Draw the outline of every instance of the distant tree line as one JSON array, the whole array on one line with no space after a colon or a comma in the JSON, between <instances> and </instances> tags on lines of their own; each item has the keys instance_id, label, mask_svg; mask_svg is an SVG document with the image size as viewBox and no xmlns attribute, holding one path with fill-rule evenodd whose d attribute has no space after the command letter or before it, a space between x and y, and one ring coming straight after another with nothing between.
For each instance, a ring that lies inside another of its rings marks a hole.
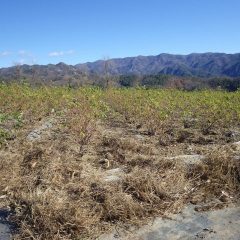
<instances>
[{"instance_id":1,"label":"distant tree line","mask_svg":"<svg viewBox=\"0 0 240 240\"><path fill-rule=\"evenodd\" d=\"M236 78L220 77L205 78L193 77L181 77L169 75L146 75L142 76L136 75L120 75L118 82L119 86L124 87L130 87L143 86L151 88L174 88L186 90L197 90L209 88L214 89L221 89L229 91L235 91L240 88L240 77Z\"/></svg>"},{"instance_id":2,"label":"distant tree line","mask_svg":"<svg viewBox=\"0 0 240 240\"><path fill-rule=\"evenodd\" d=\"M47 75L42 77L38 76L35 72L32 73L32 77L27 76L20 73L16 70L14 77L10 78L4 78L0 76L0 82L10 83L13 82L24 83L28 83L33 86L50 85L74 87L89 86L97 86L102 88L115 87L137 87L137 86L149 88L173 88L191 91L211 88L212 89L221 89L229 91L235 91L240 88L240 77L236 78L222 77L200 78L201 77L184 77L169 75L157 74L159 75L119 75L121 76L106 74L99 75L93 74L83 74L73 77L69 75L63 74L60 76L51 76Z\"/></svg>"}]
</instances>

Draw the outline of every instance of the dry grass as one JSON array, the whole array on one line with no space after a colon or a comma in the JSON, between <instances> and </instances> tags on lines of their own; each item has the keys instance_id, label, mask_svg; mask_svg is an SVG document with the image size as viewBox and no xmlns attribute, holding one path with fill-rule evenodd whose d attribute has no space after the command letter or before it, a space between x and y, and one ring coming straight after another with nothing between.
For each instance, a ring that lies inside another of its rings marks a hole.
<instances>
[{"instance_id":1,"label":"dry grass","mask_svg":"<svg viewBox=\"0 0 240 240\"><path fill-rule=\"evenodd\" d=\"M107 183L101 178L102 170L96 169L90 162L82 162L80 158L69 149L63 154L57 150L61 142L57 141L48 146L49 142L34 146L24 145L20 154L5 156L8 160L8 165L4 163L1 170L2 176L6 176L4 193L8 195L9 205L15 213L13 217L21 229L20 239L62 239L93 238L119 224L142 224L144 219L158 215L167 216L168 213L179 212L186 203L193 201L208 205L208 209L216 207L215 203L208 202L214 199L219 199L222 207L228 203L237 199L239 191L239 163L233 160L227 152L211 154L202 165L192 169L191 173L183 166L178 163L163 159L158 163L150 162L142 169L140 160L135 166L129 165L128 173L119 183ZM224 193L230 194L228 198Z\"/></svg>"},{"instance_id":2,"label":"dry grass","mask_svg":"<svg viewBox=\"0 0 240 240\"><path fill-rule=\"evenodd\" d=\"M54 93L54 97L48 94L52 92L48 89L44 94L34 92L21 97L19 102L8 93L4 92L10 103L2 102L2 109L10 114L10 104L16 110L22 112L22 121L24 125L15 132L16 140L7 141L0 150L0 195L6 195L5 204L11 207L13 214L11 219L19 225L19 232L15 239L35 239L39 240L48 239L89 239L94 238L118 225L142 224L148 219L154 216L166 216L170 213L179 212L183 206L189 203L199 204L208 209L216 207L222 207L238 199L240 190L240 162L234 157L240 153L228 146L218 145L203 150L208 153L201 164L188 166L176 160L172 160L162 157L172 149L178 154L190 144L197 149L204 148L204 144L194 142L194 136L190 134L184 134L180 123L176 119L175 129L164 121L164 128L157 130L161 123L155 121L154 134L168 130L164 135L147 135L145 130L128 121L120 122L121 128L114 127L102 118L99 124L99 114L95 112L99 106L97 92L87 97L85 92L71 94L66 90L58 90ZM46 134L36 141L30 141L25 138L31 130L42 124L44 119L54 119L53 127L46 130ZM121 168L124 172L123 176L117 181L108 182L103 179L107 170L116 167ZM110 162L109 166L103 166L98 161L102 159L106 159ZM38 116L37 103L46 110ZM195 128L188 125L185 130L190 129L195 135ZM25 103L34 95L34 103ZM21 94L20 89L16 88L13 92ZM102 109L109 111L106 106L101 106ZM47 96L47 100L40 104L40 102ZM119 107L125 111L123 106L119 103ZM131 111L130 117L135 116ZM147 115L141 118L142 122Z\"/></svg>"}]
</instances>

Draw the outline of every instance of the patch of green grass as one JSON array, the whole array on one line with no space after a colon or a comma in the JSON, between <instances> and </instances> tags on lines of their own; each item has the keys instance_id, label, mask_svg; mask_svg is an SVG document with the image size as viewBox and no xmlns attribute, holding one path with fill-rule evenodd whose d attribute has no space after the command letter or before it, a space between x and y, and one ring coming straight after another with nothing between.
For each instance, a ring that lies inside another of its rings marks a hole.
<instances>
[{"instance_id":1,"label":"patch of green grass","mask_svg":"<svg viewBox=\"0 0 240 240\"><path fill-rule=\"evenodd\" d=\"M4 144L5 141L9 138L11 137L9 136L11 136L9 132L5 130L0 128L0 146Z\"/></svg>"}]
</instances>

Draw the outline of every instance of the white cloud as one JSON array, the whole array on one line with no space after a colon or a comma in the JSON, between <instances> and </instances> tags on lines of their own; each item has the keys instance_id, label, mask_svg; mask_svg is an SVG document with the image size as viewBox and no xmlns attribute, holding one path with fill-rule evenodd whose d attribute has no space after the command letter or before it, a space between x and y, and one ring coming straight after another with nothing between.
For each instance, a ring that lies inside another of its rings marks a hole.
<instances>
[{"instance_id":1,"label":"white cloud","mask_svg":"<svg viewBox=\"0 0 240 240\"><path fill-rule=\"evenodd\" d=\"M35 58L34 57L31 61L31 64L36 64L37 63L37 59Z\"/></svg>"},{"instance_id":2,"label":"white cloud","mask_svg":"<svg viewBox=\"0 0 240 240\"><path fill-rule=\"evenodd\" d=\"M18 65L29 64L31 65L36 64L37 60L35 56L29 51L27 50L22 50L24 49L20 50L16 52L17 56L17 57L19 60L13 62L13 65Z\"/></svg>"},{"instance_id":3,"label":"white cloud","mask_svg":"<svg viewBox=\"0 0 240 240\"><path fill-rule=\"evenodd\" d=\"M0 52L0 56L8 56L12 54L11 52L7 51L2 51L4 52Z\"/></svg>"},{"instance_id":4,"label":"white cloud","mask_svg":"<svg viewBox=\"0 0 240 240\"><path fill-rule=\"evenodd\" d=\"M20 66L25 64L32 65L36 64L37 63L37 59L35 58L22 58L20 59L12 62L13 67L14 66Z\"/></svg>"},{"instance_id":5,"label":"white cloud","mask_svg":"<svg viewBox=\"0 0 240 240\"><path fill-rule=\"evenodd\" d=\"M19 50L18 53L20 55L25 55L26 53L26 51L24 50Z\"/></svg>"},{"instance_id":6,"label":"white cloud","mask_svg":"<svg viewBox=\"0 0 240 240\"><path fill-rule=\"evenodd\" d=\"M16 66L22 65L26 63L26 60L25 59L21 59L17 61L15 61L14 60L13 65Z\"/></svg>"},{"instance_id":7,"label":"white cloud","mask_svg":"<svg viewBox=\"0 0 240 240\"><path fill-rule=\"evenodd\" d=\"M65 54L61 51L57 51L59 52L56 51L55 52L51 52L48 54L50 57L61 56Z\"/></svg>"},{"instance_id":8,"label":"white cloud","mask_svg":"<svg viewBox=\"0 0 240 240\"><path fill-rule=\"evenodd\" d=\"M33 56L31 52L24 50L19 50L18 53L19 56L26 57L32 57Z\"/></svg>"},{"instance_id":9,"label":"white cloud","mask_svg":"<svg viewBox=\"0 0 240 240\"><path fill-rule=\"evenodd\" d=\"M73 50L69 50L64 53L66 54L74 54L76 52Z\"/></svg>"},{"instance_id":10,"label":"white cloud","mask_svg":"<svg viewBox=\"0 0 240 240\"><path fill-rule=\"evenodd\" d=\"M49 53L48 56L53 57L57 57L61 56L74 54L75 51L73 50L70 50L66 51L54 51Z\"/></svg>"}]
</instances>

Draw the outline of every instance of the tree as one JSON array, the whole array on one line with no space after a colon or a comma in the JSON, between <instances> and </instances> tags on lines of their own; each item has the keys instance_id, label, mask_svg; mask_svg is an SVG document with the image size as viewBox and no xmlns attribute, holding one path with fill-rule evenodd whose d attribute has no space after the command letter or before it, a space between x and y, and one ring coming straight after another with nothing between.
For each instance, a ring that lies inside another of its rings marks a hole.
<instances>
[{"instance_id":1,"label":"tree","mask_svg":"<svg viewBox=\"0 0 240 240\"><path fill-rule=\"evenodd\" d=\"M138 75L121 75L119 78L119 84L124 87L136 87L140 84L141 80L141 77Z\"/></svg>"},{"instance_id":2,"label":"tree","mask_svg":"<svg viewBox=\"0 0 240 240\"><path fill-rule=\"evenodd\" d=\"M114 83L112 82L113 78L113 77L110 72L110 69L113 63L112 62L110 58L108 57L104 57L103 60L103 84L102 84L104 88L108 88L111 86L109 85L114 85Z\"/></svg>"},{"instance_id":3,"label":"tree","mask_svg":"<svg viewBox=\"0 0 240 240\"><path fill-rule=\"evenodd\" d=\"M21 77L21 64L22 63L16 62L13 63L15 70L15 79L18 81L20 81Z\"/></svg>"},{"instance_id":4,"label":"tree","mask_svg":"<svg viewBox=\"0 0 240 240\"><path fill-rule=\"evenodd\" d=\"M106 88L110 87L109 86L109 57L104 57L104 63L103 61L104 65L104 82L103 86Z\"/></svg>"},{"instance_id":5,"label":"tree","mask_svg":"<svg viewBox=\"0 0 240 240\"><path fill-rule=\"evenodd\" d=\"M72 82L72 78L68 75L64 75L63 79L65 84L66 82L68 86L68 88L72 88L73 86Z\"/></svg>"}]
</instances>

